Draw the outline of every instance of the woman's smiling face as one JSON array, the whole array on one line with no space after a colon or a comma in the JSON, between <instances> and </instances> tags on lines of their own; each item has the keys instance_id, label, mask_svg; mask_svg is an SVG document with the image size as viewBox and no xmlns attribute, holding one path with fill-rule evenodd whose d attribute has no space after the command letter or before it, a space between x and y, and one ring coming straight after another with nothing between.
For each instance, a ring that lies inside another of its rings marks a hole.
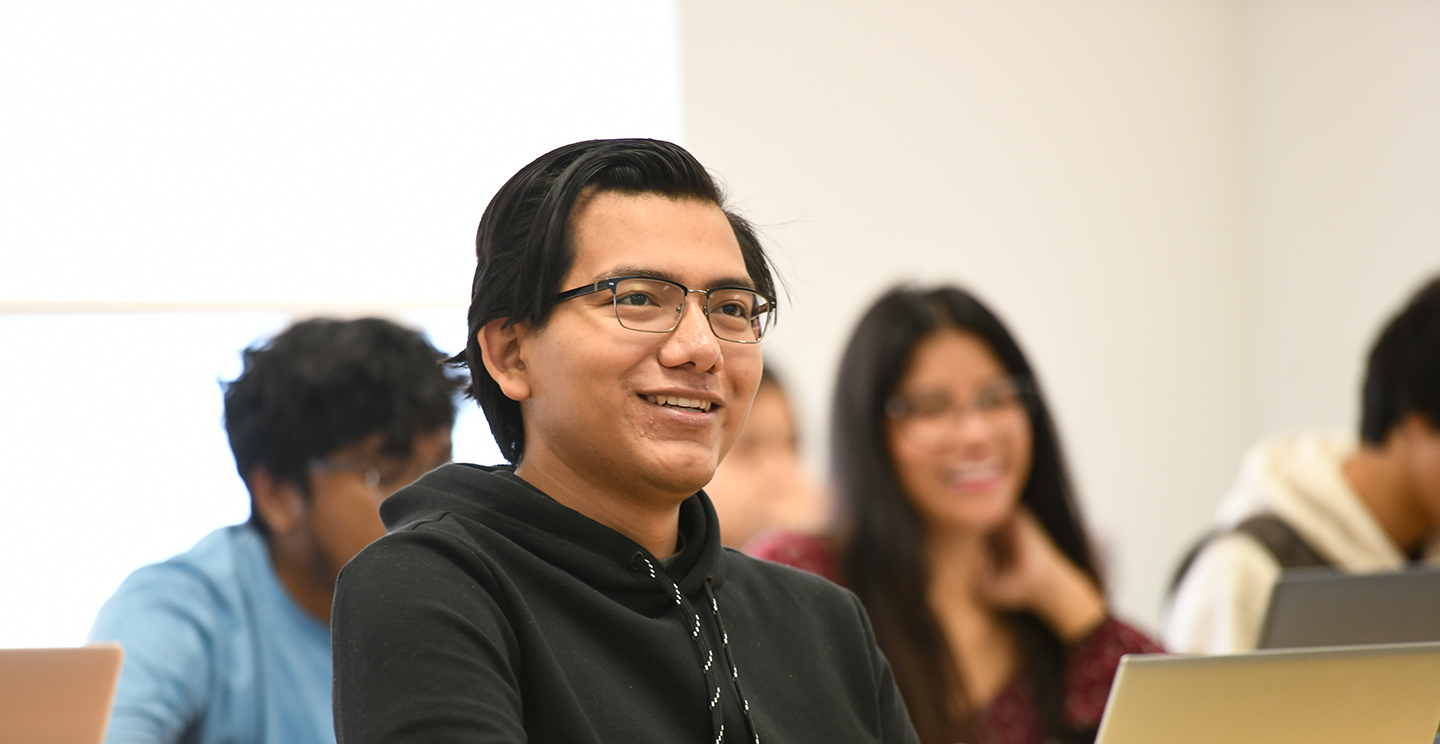
<instances>
[{"instance_id":1,"label":"woman's smiling face","mask_svg":"<svg viewBox=\"0 0 1440 744\"><path fill-rule=\"evenodd\" d=\"M886 427L891 458L908 499L929 527L987 533L1004 524L1014 512L1030 473L1033 439L1021 388L988 345L977 336L954 328L943 328L924 337L913 350L909 366L893 393Z\"/></svg>"}]
</instances>

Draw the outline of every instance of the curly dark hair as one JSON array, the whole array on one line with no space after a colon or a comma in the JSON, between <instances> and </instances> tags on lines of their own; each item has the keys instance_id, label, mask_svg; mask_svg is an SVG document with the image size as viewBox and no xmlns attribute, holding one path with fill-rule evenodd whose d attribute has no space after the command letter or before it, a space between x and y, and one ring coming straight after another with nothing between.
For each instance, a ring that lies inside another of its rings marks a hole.
<instances>
[{"instance_id":1,"label":"curly dark hair","mask_svg":"<svg viewBox=\"0 0 1440 744\"><path fill-rule=\"evenodd\" d=\"M267 342L243 350L243 370L235 380L222 384L224 392L224 423L239 474L249 485L252 472L259 466L275 479L293 484L308 496L308 463L378 433L382 435L384 452L402 457L411 453L415 434L451 427L455 421L456 397L465 379L443 365L444 356L419 333L382 319L368 318L347 321L319 318L297 323ZM269 530L255 509L252 496L251 524L265 535Z\"/></svg>"}]
</instances>

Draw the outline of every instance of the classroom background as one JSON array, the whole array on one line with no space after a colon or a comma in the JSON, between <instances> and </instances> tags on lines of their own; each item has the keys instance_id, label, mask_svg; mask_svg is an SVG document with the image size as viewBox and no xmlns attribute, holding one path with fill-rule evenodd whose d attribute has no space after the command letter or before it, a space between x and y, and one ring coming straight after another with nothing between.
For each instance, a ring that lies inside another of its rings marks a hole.
<instances>
[{"instance_id":1,"label":"classroom background","mask_svg":"<svg viewBox=\"0 0 1440 744\"><path fill-rule=\"evenodd\" d=\"M765 351L797 396L811 464L824 470L826 412L839 349L861 309L893 281L958 282L983 296L1006 320L1038 367L1074 467L1085 513L1102 546L1117 611L1153 630L1170 570L1202 531L1250 443L1271 430L1355 426L1362 359L1381 321L1440 264L1440 10L1431 0L1082 0L966 0L896 3L624 0L604 3L253 3L233 7L148 0L122 4L20 2L0 6L0 498L0 647L81 644L98 607L132 569L184 550L213 528L245 519L249 504L220 427L220 382L239 373L238 350L304 315L378 313L424 328L445 351L463 347L476 222L505 176L552 147L590 137L645 136L679 141L723 178L738 209L761 226L788 288ZM468 403L456 432L457 460L500 462L482 416Z\"/></svg>"}]
</instances>

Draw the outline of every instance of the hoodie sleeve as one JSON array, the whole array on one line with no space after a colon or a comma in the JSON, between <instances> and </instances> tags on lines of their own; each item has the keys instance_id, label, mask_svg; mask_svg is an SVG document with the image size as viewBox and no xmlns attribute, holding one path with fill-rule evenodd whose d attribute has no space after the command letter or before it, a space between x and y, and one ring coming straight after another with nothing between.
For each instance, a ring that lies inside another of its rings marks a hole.
<instances>
[{"instance_id":1,"label":"hoodie sleeve","mask_svg":"<svg viewBox=\"0 0 1440 744\"><path fill-rule=\"evenodd\" d=\"M1169 651L1185 653L1227 653L1254 649L1258 643L1260 631L1272 589L1280 573L1280 566L1262 545L1247 535L1236 533L1217 537L1198 555L1175 592L1163 625L1162 643Z\"/></svg>"},{"instance_id":2,"label":"hoodie sleeve","mask_svg":"<svg viewBox=\"0 0 1440 744\"><path fill-rule=\"evenodd\" d=\"M526 741L517 670L518 645L498 601L495 581L467 549L450 544L439 536L410 531L393 532L367 548L345 567L338 581L332 613L335 730L339 744L377 744L381 742L463 742L479 744L519 744Z\"/></svg>"}]
</instances>

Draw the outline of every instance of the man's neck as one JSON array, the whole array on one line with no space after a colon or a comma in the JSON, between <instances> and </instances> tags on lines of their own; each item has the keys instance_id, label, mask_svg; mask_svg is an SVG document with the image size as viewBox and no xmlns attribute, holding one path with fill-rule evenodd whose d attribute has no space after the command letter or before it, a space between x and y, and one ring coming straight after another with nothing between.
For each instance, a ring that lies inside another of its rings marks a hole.
<instances>
[{"instance_id":1,"label":"man's neck","mask_svg":"<svg viewBox=\"0 0 1440 744\"><path fill-rule=\"evenodd\" d=\"M327 587L316 579L314 566L309 564L303 556L283 545L278 545L273 535L267 542L267 553L281 586L293 601L307 614L328 625L333 597L333 583Z\"/></svg>"},{"instance_id":2,"label":"man's neck","mask_svg":"<svg viewBox=\"0 0 1440 744\"><path fill-rule=\"evenodd\" d=\"M1388 448L1364 444L1342 464L1342 474L1353 490L1387 535L1402 553L1409 554L1419 548L1427 533L1425 515L1408 495L1397 455Z\"/></svg>"},{"instance_id":3,"label":"man's neck","mask_svg":"<svg viewBox=\"0 0 1440 744\"><path fill-rule=\"evenodd\" d=\"M647 489L616 489L599 486L560 464L550 463L539 465L527 457L516 467L515 474L559 503L630 538L659 558L666 558L675 552L679 533L679 506L688 495L648 493Z\"/></svg>"}]
</instances>

